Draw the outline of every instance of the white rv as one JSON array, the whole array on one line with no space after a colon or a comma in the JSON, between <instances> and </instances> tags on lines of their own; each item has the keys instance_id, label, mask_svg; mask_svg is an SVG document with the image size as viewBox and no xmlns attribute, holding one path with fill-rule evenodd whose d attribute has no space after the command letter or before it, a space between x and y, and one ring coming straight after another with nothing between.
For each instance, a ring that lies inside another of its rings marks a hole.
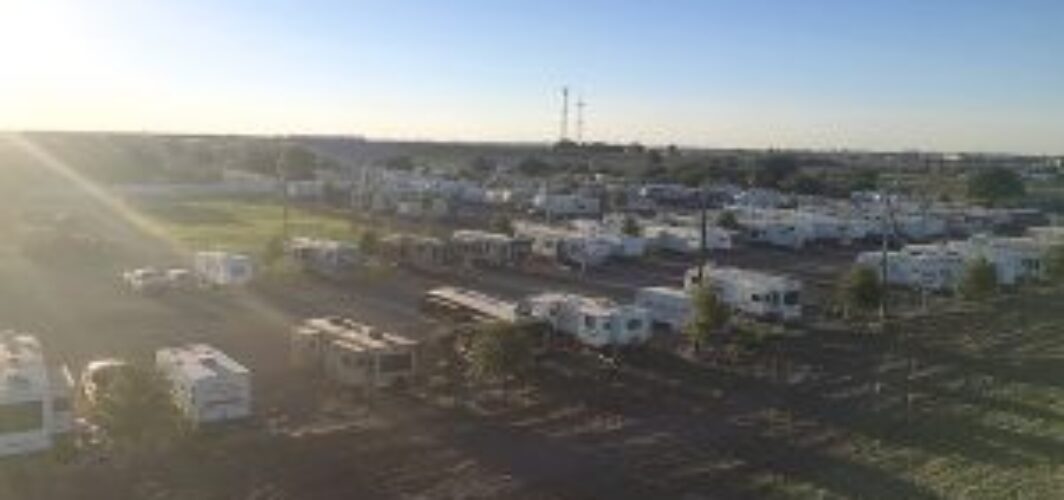
<instances>
[{"instance_id":1,"label":"white rv","mask_svg":"<svg viewBox=\"0 0 1064 500\"><path fill-rule=\"evenodd\" d=\"M732 267L718 267L707 265L704 269L704 277L717 294L720 300L735 310L752 316L770 319L781 319L787 321L800 319L802 313L801 298L802 285L799 281L788 277ZM699 268L688 269L685 278L685 289L690 291L699 286Z\"/></svg>"},{"instance_id":2,"label":"white rv","mask_svg":"<svg viewBox=\"0 0 1064 500\"><path fill-rule=\"evenodd\" d=\"M603 237L595 235L584 235L575 230L532 223L519 222L515 225L515 231L519 236L531 241L531 253L537 256L555 260L561 263L582 266L598 266L614 255L615 249L614 243Z\"/></svg>"},{"instance_id":3,"label":"white rv","mask_svg":"<svg viewBox=\"0 0 1064 500\"><path fill-rule=\"evenodd\" d=\"M635 298L635 305L644 308L655 325L661 325L674 332L681 332L689 321L692 313L692 302L690 293L684 289L668 287L645 287L637 290Z\"/></svg>"},{"instance_id":4,"label":"white rv","mask_svg":"<svg viewBox=\"0 0 1064 500\"><path fill-rule=\"evenodd\" d=\"M701 231L696 227L651 225L644 228L644 233L656 248L672 252L688 254L700 252L701 246ZM706 226L706 250L725 250L733 248L732 232L716 226Z\"/></svg>"},{"instance_id":5,"label":"white rv","mask_svg":"<svg viewBox=\"0 0 1064 500\"><path fill-rule=\"evenodd\" d=\"M291 360L294 366L323 373L330 379L347 386L382 388L406 383L416 375L418 342L395 334L378 331L372 327L347 318L339 317L324 317L306 320L293 329L291 337Z\"/></svg>"},{"instance_id":6,"label":"white rv","mask_svg":"<svg viewBox=\"0 0 1064 500\"><path fill-rule=\"evenodd\" d=\"M219 286L242 285L247 284L253 277L253 267L251 259L245 255L218 251L202 251L196 253L194 257L194 272L201 283L212 286Z\"/></svg>"},{"instance_id":7,"label":"white rv","mask_svg":"<svg viewBox=\"0 0 1064 500\"><path fill-rule=\"evenodd\" d=\"M651 334L650 321L647 310L633 305L619 305L605 299L597 299L576 295L556 293L544 293L526 298L521 305L522 312L533 318L545 321L560 332L571 335L582 343L594 347L637 345L647 341Z\"/></svg>"},{"instance_id":8,"label":"white rv","mask_svg":"<svg viewBox=\"0 0 1064 500\"><path fill-rule=\"evenodd\" d=\"M31 335L9 331L0 332L0 457L18 455L46 450L52 447L57 438L69 434L73 429L72 397L73 393L73 378L65 368L48 368L39 341Z\"/></svg>"},{"instance_id":9,"label":"white rv","mask_svg":"<svg viewBox=\"0 0 1064 500\"><path fill-rule=\"evenodd\" d=\"M540 192L533 197L532 204L535 211L545 214L549 217L563 217L597 215L600 211L600 202L598 198L590 197L577 194L551 194Z\"/></svg>"},{"instance_id":10,"label":"white rv","mask_svg":"<svg viewBox=\"0 0 1064 500\"><path fill-rule=\"evenodd\" d=\"M300 263L306 271L329 277L342 277L351 272L361 263L361 257L357 247L353 244L341 241L311 238L307 237L295 237L287 243L287 250L293 259Z\"/></svg>"},{"instance_id":11,"label":"white rv","mask_svg":"<svg viewBox=\"0 0 1064 500\"><path fill-rule=\"evenodd\" d=\"M170 383L171 395L175 404L190 421L196 425L247 418L252 414L251 375L249 370L222 352L206 344L192 344L185 346L160 349L155 353L156 367Z\"/></svg>"},{"instance_id":12,"label":"white rv","mask_svg":"<svg viewBox=\"0 0 1064 500\"><path fill-rule=\"evenodd\" d=\"M962 254L944 245L936 244L925 244L921 245L908 245L898 251L887 252L886 270L887 274L885 282L890 285L906 286L931 291L944 291L953 289L959 282L966 268L966 259ZM858 254L857 263L874 269L879 277L883 281L883 254L879 251L869 251Z\"/></svg>"}]
</instances>

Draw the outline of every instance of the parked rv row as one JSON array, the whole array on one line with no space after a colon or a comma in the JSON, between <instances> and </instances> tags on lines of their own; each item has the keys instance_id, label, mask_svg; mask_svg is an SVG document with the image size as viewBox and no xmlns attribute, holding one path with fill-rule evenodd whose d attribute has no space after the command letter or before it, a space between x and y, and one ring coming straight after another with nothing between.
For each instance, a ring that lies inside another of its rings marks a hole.
<instances>
[{"instance_id":1,"label":"parked rv row","mask_svg":"<svg viewBox=\"0 0 1064 500\"><path fill-rule=\"evenodd\" d=\"M39 341L34 335L11 331L0 332L0 457L19 455L47 450L64 441L72 441L78 427L74 403L79 391L85 404L97 404L113 386L114 382L129 365L121 360L98 360L87 365L77 384L66 366L49 365ZM203 344L160 349L155 355L155 367L167 381L173 402L183 416L196 425L246 418L251 415L251 377L247 369L217 349Z\"/></svg>"},{"instance_id":2,"label":"parked rv row","mask_svg":"<svg viewBox=\"0 0 1064 500\"><path fill-rule=\"evenodd\" d=\"M856 258L857 264L867 266L875 270L883 281L889 284L930 291L953 291L959 286L967 270L975 261L984 260L995 268L998 284L1008 286L1043 279L1046 267L1045 262L1048 251L1064 242L1060 228L1048 227L1037 227L1029 229L1029 235L1024 237L997 237L985 235L977 235L965 240L950 241L931 244L907 245L896 251L886 252L885 261L883 252L863 252Z\"/></svg>"},{"instance_id":3,"label":"parked rv row","mask_svg":"<svg viewBox=\"0 0 1064 500\"><path fill-rule=\"evenodd\" d=\"M194 253L191 270L184 268L167 268L145 267L123 271L122 280L126 287L137 293L153 294L171 290L188 289L194 286L213 287L237 286L247 284L254 276L253 264L250 258L241 254L216 251L205 251Z\"/></svg>"},{"instance_id":4,"label":"parked rv row","mask_svg":"<svg viewBox=\"0 0 1064 500\"><path fill-rule=\"evenodd\" d=\"M475 291L451 287L436 288L425 293L421 305L427 313L462 322L494 321L513 322L528 320L544 322L554 330L590 347L629 346L645 343L656 329L678 334L688 325L694 312L693 297L695 290L704 284L712 289L720 300L738 314L764 320L788 322L799 321L802 316L802 283L790 277L743 269L708 265L686 271L683 287L658 286L639 288L632 304L621 304L605 298L551 292L532 294L515 301L507 301Z\"/></svg>"}]
</instances>

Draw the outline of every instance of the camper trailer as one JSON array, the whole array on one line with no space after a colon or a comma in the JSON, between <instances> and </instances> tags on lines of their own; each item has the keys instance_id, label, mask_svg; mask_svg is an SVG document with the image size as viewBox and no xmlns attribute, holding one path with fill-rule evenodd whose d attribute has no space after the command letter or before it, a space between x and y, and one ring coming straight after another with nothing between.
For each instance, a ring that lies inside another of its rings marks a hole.
<instances>
[{"instance_id":1,"label":"camper trailer","mask_svg":"<svg viewBox=\"0 0 1064 500\"><path fill-rule=\"evenodd\" d=\"M802 287L800 282L792 278L755 271L729 267L717 267L708 265L703 268L704 277L722 301L738 312L755 317L788 321L800 319L802 311L800 299ZM699 286L699 268L689 269L685 276L685 289L689 291Z\"/></svg>"},{"instance_id":2,"label":"camper trailer","mask_svg":"<svg viewBox=\"0 0 1064 500\"><path fill-rule=\"evenodd\" d=\"M248 418L252 413L251 374L249 370L222 352L206 344L193 344L185 346L165 348L157 351L155 357L156 367L170 383L171 396L175 404L188 420L197 425Z\"/></svg>"},{"instance_id":3,"label":"camper trailer","mask_svg":"<svg viewBox=\"0 0 1064 500\"><path fill-rule=\"evenodd\" d=\"M339 241L301 237L295 237L288 243L287 248L289 255L302 266L305 271L331 278L341 278L350 275L361 262L360 255L357 247L353 244Z\"/></svg>"},{"instance_id":4,"label":"camper trailer","mask_svg":"<svg viewBox=\"0 0 1064 500\"><path fill-rule=\"evenodd\" d=\"M323 374L330 379L342 385L372 388L381 388L405 384L415 376L417 364L417 343L405 337L376 330L372 327L347 318L333 316L306 320L293 329L291 339L291 361L295 367Z\"/></svg>"},{"instance_id":5,"label":"camper trailer","mask_svg":"<svg viewBox=\"0 0 1064 500\"><path fill-rule=\"evenodd\" d=\"M701 251L702 233L697 227L652 225L645 228L644 233L656 248L665 251L686 254L692 254ZM706 250L725 250L733 248L732 232L715 226L706 226Z\"/></svg>"},{"instance_id":6,"label":"camper trailer","mask_svg":"<svg viewBox=\"0 0 1064 500\"><path fill-rule=\"evenodd\" d=\"M453 287L439 287L428 291L424 294L421 305L423 310L431 314L441 316L462 322L474 321L493 322L491 321L516 322L519 318L517 303L503 300L472 290Z\"/></svg>"},{"instance_id":7,"label":"camper trailer","mask_svg":"<svg viewBox=\"0 0 1064 500\"><path fill-rule=\"evenodd\" d=\"M0 335L0 457L5 457L43 451L52 447L58 438L68 435L73 429L74 422L72 410L73 380L68 370L63 367L48 367L39 341L32 335L4 330Z\"/></svg>"},{"instance_id":8,"label":"camper trailer","mask_svg":"<svg viewBox=\"0 0 1064 500\"><path fill-rule=\"evenodd\" d=\"M649 338L651 333L650 322L647 311L643 308L632 305L619 305L605 299L591 298L577 295L556 293L544 293L526 298L521 305L522 311L532 318L545 321L558 331L572 336L580 342L591 347L624 346L641 344Z\"/></svg>"},{"instance_id":9,"label":"camper trailer","mask_svg":"<svg viewBox=\"0 0 1064 500\"><path fill-rule=\"evenodd\" d=\"M416 270L427 271L436 271L445 269L451 261L451 253L445 243L438 238L406 234L392 234L381 239L382 254L388 256L393 262Z\"/></svg>"},{"instance_id":10,"label":"camper trailer","mask_svg":"<svg viewBox=\"0 0 1064 500\"><path fill-rule=\"evenodd\" d=\"M253 277L253 267L251 259L247 256L240 254L217 251L202 251L194 254L194 271L201 284L212 286L236 286L248 284Z\"/></svg>"},{"instance_id":11,"label":"camper trailer","mask_svg":"<svg viewBox=\"0 0 1064 500\"><path fill-rule=\"evenodd\" d=\"M938 244L923 244L919 245L908 245L898 251L886 252L886 284L911 287L929 291L947 291L956 287L966 269L966 259L962 254L944 245ZM879 251L868 251L858 255L856 264L867 266L875 270L883 281L883 253Z\"/></svg>"},{"instance_id":12,"label":"camper trailer","mask_svg":"<svg viewBox=\"0 0 1064 500\"><path fill-rule=\"evenodd\" d=\"M515 238L504 234L473 230L458 230L453 233L450 241L453 252L457 257L468 264L498 267L521 265L531 252L532 242L521 238Z\"/></svg>"},{"instance_id":13,"label":"camper trailer","mask_svg":"<svg viewBox=\"0 0 1064 500\"><path fill-rule=\"evenodd\" d=\"M690 293L684 289L669 287L645 287L637 290L634 304L647 310L649 317L655 326L663 327L673 332L680 332L689 323L692 312L692 301Z\"/></svg>"},{"instance_id":14,"label":"camper trailer","mask_svg":"<svg viewBox=\"0 0 1064 500\"><path fill-rule=\"evenodd\" d=\"M517 234L531 242L531 253L536 256L552 260L566 265L587 266L595 266L600 265L610 258L615 252L614 243L603 237L595 235L585 235L570 229L530 223L517 223L514 228Z\"/></svg>"}]
</instances>

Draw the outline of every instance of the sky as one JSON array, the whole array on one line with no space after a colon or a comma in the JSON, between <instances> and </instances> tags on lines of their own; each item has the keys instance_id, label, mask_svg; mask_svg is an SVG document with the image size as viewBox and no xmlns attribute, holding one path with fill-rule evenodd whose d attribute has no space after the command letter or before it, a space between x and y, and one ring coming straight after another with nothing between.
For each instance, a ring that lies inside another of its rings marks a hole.
<instances>
[{"instance_id":1,"label":"sky","mask_svg":"<svg viewBox=\"0 0 1064 500\"><path fill-rule=\"evenodd\" d=\"M376 0L0 0L0 129L157 131L202 133L353 134L377 138L487 141L549 141L559 137L562 86L586 102L584 139L716 147L979 151L1064 154L1064 0L666 0L629 2L597 0Z\"/></svg>"}]
</instances>

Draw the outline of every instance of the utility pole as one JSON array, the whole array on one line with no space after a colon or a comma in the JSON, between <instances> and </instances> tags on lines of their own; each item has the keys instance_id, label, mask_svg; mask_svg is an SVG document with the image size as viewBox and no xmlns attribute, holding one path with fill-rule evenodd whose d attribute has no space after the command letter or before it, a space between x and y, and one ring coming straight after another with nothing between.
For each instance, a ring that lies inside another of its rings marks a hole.
<instances>
[{"instance_id":1,"label":"utility pole","mask_svg":"<svg viewBox=\"0 0 1064 500\"><path fill-rule=\"evenodd\" d=\"M562 86L562 107L560 129L559 142L565 142L568 138L569 114L569 90L568 86Z\"/></svg>"},{"instance_id":2,"label":"utility pole","mask_svg":"<svg viewBox=\"0 0 1064 500\"><path fill-rule=\"evenodd\" d=\"M700 239L699 258L698 279L700 286L704 286L705 268L708 264L707 237L707 213L705 187L699 187L698 193L700 210Z\"/></svg>"},{"instance_id":3,"label":"utility pole","mask_svg":"<svg viewBox=\"0 0 1064 500\"><path fill-rule=\"evenodd\" d=\"M586 104L581 95L578 99L576 104L577 110L576 137L576 141L578 145L582 145L584 140L584 113Z\"/></svg>"},{"instance_id":4,"label":"utility pole","mask_svg":"<svg viewBox=\"0 0 1064 500\"><path fill-rule=\"evenodd\" d=\"M275 173L277 177L281 192L282 202L282 240L287 242L288 238L289 222L289 207L288 184L287 176L284 171L284 161L285 147L283 144L278 153L275 163Z\"/></svg>"}]
</instances>

